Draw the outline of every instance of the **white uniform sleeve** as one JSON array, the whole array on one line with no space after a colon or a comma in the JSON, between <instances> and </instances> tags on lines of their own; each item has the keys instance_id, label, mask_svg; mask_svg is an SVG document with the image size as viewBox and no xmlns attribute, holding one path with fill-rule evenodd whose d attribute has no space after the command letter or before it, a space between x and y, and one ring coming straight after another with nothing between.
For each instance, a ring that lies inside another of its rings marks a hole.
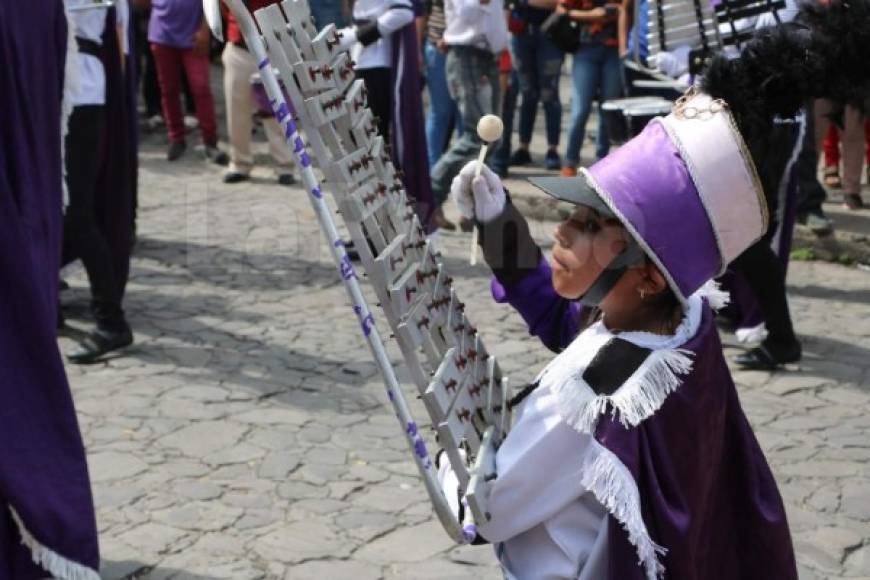
<instances>
[{"instance_id":1,"label":"white uniform sleeve","mask_svg":"<svg viewBox=\"0 0 870 580\"><path fill-rule=\"evenodd\" d=\"M402 28L414 20L414 13L410 6L406 7L401 7L389 9L377 19L377 26L382 36L388 36Z\"/></svg>"},{"instance_id":2,"label":"white uniform sleeve","mask_svg":"<svg viewBox=\"0 0 870 580\"><path fill-rule=\"evenodd\" d=\"M590 437L579 433L563 422L555 410L556 401L553 395L533 396L525 402L521 414L496 455L497 479L492 483L488 505L491 518L488 522L477 522L479 533L490 542L503 542L549 519L586 493L581 484L581 465L584 454L591 441Z\"/></svg>"}]
</instances>

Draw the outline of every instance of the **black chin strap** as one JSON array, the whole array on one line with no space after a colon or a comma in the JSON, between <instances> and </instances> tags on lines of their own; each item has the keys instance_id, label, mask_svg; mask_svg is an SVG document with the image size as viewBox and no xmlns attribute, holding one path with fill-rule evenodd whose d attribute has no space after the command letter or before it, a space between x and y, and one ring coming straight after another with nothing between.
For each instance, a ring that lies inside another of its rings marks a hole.
<instances>
[{"instance_id":1,"label":"black chin strap","mask_svg":"<svg viewBox=\"0 0 870 580\"><path fill-rule=\"evenodd\" d=\"M589 289L580 299L580 303L587 306L598 306L621 278L628 268L638 262L643 258L644 254L636 241L632 240L624 251L615 257L602 272Z\"/></svg>"}]
</instances>

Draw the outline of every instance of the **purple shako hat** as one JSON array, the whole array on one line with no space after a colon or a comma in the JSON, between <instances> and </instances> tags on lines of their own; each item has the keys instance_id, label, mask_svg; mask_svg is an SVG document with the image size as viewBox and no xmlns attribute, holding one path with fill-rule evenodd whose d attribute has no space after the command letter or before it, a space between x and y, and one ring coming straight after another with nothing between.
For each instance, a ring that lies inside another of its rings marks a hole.
<instances>
[{"instance_id":1,"label":"purple shako hat","mask_svg":"<svg viewBox=\"0 0 870 580\"><path fill-rule=\"evenodd\" d=\"M550 187L555 180L535 180L536 185L558 198L594 207L604 204L612 215L621 221L646 254L658 267L682 303L709 280L723 273L726 266L763 235L768 225L767 206L754 164L726 104L691 88L675 105L671 114L652 120L640 134L572 180L560 179L560 187ZM576 190L572 196L565 187Z\"/></svg>"}]
</instances>

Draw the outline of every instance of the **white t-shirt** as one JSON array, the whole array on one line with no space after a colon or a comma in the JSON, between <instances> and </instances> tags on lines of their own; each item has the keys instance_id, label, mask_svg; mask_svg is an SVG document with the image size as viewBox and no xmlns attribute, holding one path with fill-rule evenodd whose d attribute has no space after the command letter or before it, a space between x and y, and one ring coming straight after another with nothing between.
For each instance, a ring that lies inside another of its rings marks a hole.
<instances>
[{"instance_id":1,"label":"white t-shirt","mask_svg":"<svg viewBox=\"0 0 870 580\"><path fill-rule=\"evenodd\" d=\"M494 54L498 54L507 47L508 39L507 26L504 11L503 0L491 0L486 4L481 4L479 0L445 0L444 4L446 21L446 27L443 37L448 45L472 46L490 51Z\"/></svg>"},{"instance_id":2,"label":"white t-shirt","mask_svg":"<svg viewBox=\"0 0 870 580\"><path fill-rule=\"evenodd\" d=\"M78 52L76 56L75 82L70 87L70 101L73 106L105 104L106 84L105 72L101 61L98 57ZM106 23L107 13L105 8L92 8L88 9L68 11L71 35L93 41L101 45ZM118 26L126 31L129 20L128 0L116 0L115 4ZM64 0L68 8L89 3L85 0ZM128 53L126 33L121 43L124 54Z\"/></svg>"}]
</instances>

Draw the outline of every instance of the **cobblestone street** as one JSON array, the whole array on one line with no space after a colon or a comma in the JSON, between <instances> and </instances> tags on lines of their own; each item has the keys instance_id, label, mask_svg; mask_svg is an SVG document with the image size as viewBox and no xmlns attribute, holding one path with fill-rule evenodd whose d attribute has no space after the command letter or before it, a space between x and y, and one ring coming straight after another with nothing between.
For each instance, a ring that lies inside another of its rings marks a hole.
<instances>
[{"instance_id":1,"label":"cobblestone street","mask_svg":"<svg viewBox=\"0 0 870 580\"><path fill-rule=\"evenodd\" d=\"M465 578L501 578L490 547L454 547L434 518L382 385L302 188L277 186L269 170L259 169L252 184L223 185L218 167L207 165L194 150L176 164L165 162L163 143L153 137L142 145L138 242L125 304L137 338L135 346L102 366L67 367L86 443L97 504L105 578L345 580ZM865 270L818 262L796 262L789 271L791 306L806 354L800 368L781 373L735 372L742 400L784 493L803 580L870 577L870 274ZM519 316L490 300L487 268L467 266L468 235L448 234L439 237L468 311L515 386L525 384L549 358L549 352L528 336ZM61 297L74 326L87 329L87 285L80 269L66 276L73 288ZM553 223L534 222L533 231L545 244ZM64 337L60 347L67 352L74 344ZM726 355L733 356L739 348L729 342Z\"/></svg>"}]
</instances>

